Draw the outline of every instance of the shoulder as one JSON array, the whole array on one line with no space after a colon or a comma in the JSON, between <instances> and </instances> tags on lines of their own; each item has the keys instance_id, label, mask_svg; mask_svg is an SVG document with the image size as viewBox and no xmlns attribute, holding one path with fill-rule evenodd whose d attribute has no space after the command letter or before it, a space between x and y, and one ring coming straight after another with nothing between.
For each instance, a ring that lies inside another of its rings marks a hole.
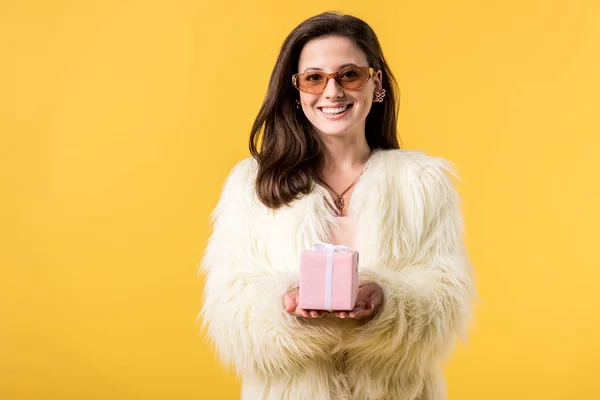
<instances>
[{"instance_id":1,"label":"shoulder","mask_svg":"<svg viewBox=\"0 0 600 400\"><path fill-rule=\"evenodd\" d=\"M252 157L247 157L235 163L231 169L222 185L221 192L216 206L211 214L211 219L213 220L224 214L236 213L241 213L246 212L249 207L254 207L258 200L254 189L254 185L257 168L257 161Z\"/></svg>"},{"instance_id":2,"label":"shoulder","mask_svg":"<svg viewBox=\"0 0 600 400\"><path fill-rule=\"evenodd\" d=\"M436 180L438 184L449 181L451 176L453 176L460 180L453 162L445 158L428 154L424 151L420 150L392 149L388 150L378 150L375 168L380 176L385 177L387 181L394 182L401 182L409 180L413 183L418 182L424 184L434 184Z\"/></svg>"},{"instance_id":3,"label":"shoulder","mask_svg":"<svg viewBox=\"0 0 600 400\"><path fill-rule=\"evenodd\" d=\"M433 156L419 150L409 150L399 149L383 151L380 155L381 159L377 166L377 174L385 183L387 195L401 200L405 212L420 213L431 215L436 215L442 212L450 212L458 218L461 200L452 176L461 181L456 171L454 163L442 157Z\"/></svg>"},{"instance_id":4,"label":"shoulder","mask_svg":"<svg viewBox=\"0 0 600 400\"><path fill-rule=\"evenodd\" d=\"M240 194L248 195L253 191L258 165L256 161L253 157L247 157L235 163L228 173L228 175L223 184L223 195L226 196L230 194L237 195L242 195Z\"/></svg>"},{"instance_id":5,"label":"shoulder","mask_svg":"<svg viewBox=\"0 0 600 400\"><path fill-rule=\"evenodd\" d=\"M232 167L227 178L226 183L233 181L233 182L246 181L254 175L256 174L257 169L258 165L256 160L250 156L239 161Z\"/></svg>"}]
</instances>

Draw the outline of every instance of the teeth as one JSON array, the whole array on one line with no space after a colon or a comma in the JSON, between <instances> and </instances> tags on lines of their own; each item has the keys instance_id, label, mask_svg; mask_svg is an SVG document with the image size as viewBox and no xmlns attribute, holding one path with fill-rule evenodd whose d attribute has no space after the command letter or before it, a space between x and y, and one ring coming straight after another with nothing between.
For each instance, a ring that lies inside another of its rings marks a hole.
<instances>
[{"instance_id":1,"label":"teeth","mask_svg":"<svg viewBox=\"0 0 600 400\"><path fill-rule=\"evenodd\" d=\"M346 106L337 108L322 108L321 110L325 113L329 115L333 115L341 113L347 110L348 108L347 104Z\"/></svg>"}]
</instances>

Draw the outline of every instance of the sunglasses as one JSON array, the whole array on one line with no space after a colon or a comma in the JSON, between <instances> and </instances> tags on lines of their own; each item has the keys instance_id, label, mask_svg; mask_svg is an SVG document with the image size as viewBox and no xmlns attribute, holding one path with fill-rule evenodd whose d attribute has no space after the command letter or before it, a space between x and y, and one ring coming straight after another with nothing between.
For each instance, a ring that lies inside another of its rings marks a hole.
<instances>
[{"instance_id":1,"label":"sunglasses","mask_svg":"<svg viewBox=\"0 0 600 400\"><path fill-rule=\"evenodd\" d=\"M372 67L362 67L353 66L344 68L332 73L327 73L320 71L309 71L292 75L292 83L295 88L303 92L311 94L321 94L325 89L330 78L334 78L337 83L343 88L349 90L358 90L367 83L367 81L374 75L375 71Z\"/></svg>"}]
</instances>

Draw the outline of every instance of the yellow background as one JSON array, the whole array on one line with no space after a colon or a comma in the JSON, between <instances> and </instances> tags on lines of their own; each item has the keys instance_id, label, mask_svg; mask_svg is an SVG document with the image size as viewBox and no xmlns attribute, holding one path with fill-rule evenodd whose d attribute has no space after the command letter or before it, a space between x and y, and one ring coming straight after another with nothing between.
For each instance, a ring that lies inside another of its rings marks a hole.
<instances>
[{"instance_id":1,"label":"yellow background","mask_svg":"<svg viewBox=\"0 0 600 400\"><path fill-rule=\"evenodd\" d=\"M446 367L450 400L561 399L599 399L597 379L600 348L599 172L600 2L594 1L473 0L304 2L98 1L1 1L0 6L0 227L0 399L236 399L240 383L214 361L213 351L203 344L197 320L202 284L195 271L207 236L208 215L216 203L223 181L233 164L248 155L247 142L250 126L262 101L279 47L290 30L304 19L325 10L336 9L363 17L375 29L402 90L400 129L405 148L422 150L454 161L464 182L459 188L464 204L469 250L478 275L477 285L481 300L467 346L460 346Z\"/></svg>"}]
</instances>

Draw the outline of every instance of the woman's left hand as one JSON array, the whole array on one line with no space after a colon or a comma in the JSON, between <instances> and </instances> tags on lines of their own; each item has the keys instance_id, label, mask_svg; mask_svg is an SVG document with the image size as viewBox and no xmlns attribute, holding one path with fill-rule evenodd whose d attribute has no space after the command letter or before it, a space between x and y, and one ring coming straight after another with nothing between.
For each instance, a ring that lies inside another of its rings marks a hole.
<instances>
[{"instance_id":1,"label":"woman's left hand","mask_svg":"<svg viewBox=\"0 0 600 400\"><path fill-rule=\"evenodd\" d=\"M378 311L383 303L383 292L380 286L374 283L370 283L359 287L358 292L356 305L354 309L350 311L334 311L335 316L342 318L353 318L359 320L363 320L372 317L374 313Z\"/></svg>"}]
</instances>

